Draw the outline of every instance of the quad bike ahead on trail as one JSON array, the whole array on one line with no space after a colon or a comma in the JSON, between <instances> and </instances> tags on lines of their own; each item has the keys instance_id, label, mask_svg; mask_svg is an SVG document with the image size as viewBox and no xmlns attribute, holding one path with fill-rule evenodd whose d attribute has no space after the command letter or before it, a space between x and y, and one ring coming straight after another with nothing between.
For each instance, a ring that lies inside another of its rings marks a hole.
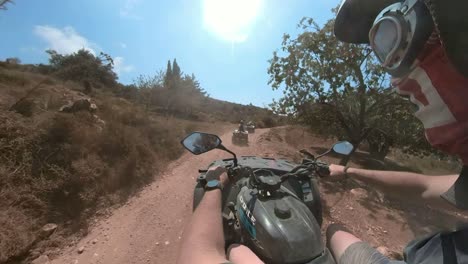
<instances>
[{"instance_id":1,"label":"quad bike ahead on trail","mask_svg":"<svg viewBox=\"0 0 468 264\"><path fill-rule=\"evenodd\" d=\"M248 133L252 134L255 133L255 126L252 122L248 122L246 128Z\"/></svg>"},{"instance_id":2,"label":"quad bike ahead on trail","mask_svg":"<svg viewBox=\"0 0 468 264\"><path fill-rule=\"evenodd\" d=\"M208 167L217 166L224 166L227 170L230 184L224 187L222 194L222 208L223 226L226 248L233 243L239 243L248 247L260 258L267 263L293 263L324 264L335 263L329 251L322 242L321 230L322 218L322 206L317 185L318 175L325 175L329 173L328 165L318 160L318 158L332 151L344 155L349 155L353 147L349 142L338 142L330 150L316 158L310 153L305 150L299 151L306 156L300 164L295 164L285 160L247 156L238 158L234 153L223 146L220 138L216 135L194 132L188 136L181 142L187 150L196 155L216 149L224 150L232 154L233 158L213 161ZM194 211L203 197L207 170L200 170L194 192L193 205Z\"/></svg>"},{"instance_id":3,"label":"quad bike ahead on trail","mask_svg":"<svg viewBox=\"0 0 468 264\"><path fill-rule=\"evenodd\" d=\"M250 134L246 131L242 131L238 129L237 129L233 131L232 138L232 143L236 145L248 145L248 134Z\"/></svg>"}]
</instances>

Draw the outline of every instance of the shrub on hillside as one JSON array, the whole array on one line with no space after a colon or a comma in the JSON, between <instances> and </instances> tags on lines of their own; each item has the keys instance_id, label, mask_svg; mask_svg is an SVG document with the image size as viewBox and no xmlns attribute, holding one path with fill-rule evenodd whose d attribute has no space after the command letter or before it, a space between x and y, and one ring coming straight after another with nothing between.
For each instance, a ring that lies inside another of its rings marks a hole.
<instances>
[{"instance_id":1,"label":"shrub on hillside","mask_svg":"<svg viewBox=\"0 0 468 264\"><path fill-rule=\"evenodd\" d=\"M97 57L87 50L83 49L69 55L62 55L53 50L48 50L50 67L53 74L64 80L71 80L77 82L81 82L84 80L88 80L95 83L101 84L110 88L111 88L117 85L117 76L113 71L113 60L109 55L102 53ZM47 68L41 67L45 70Z\"/></svg>"},{"instance_id":2,"label":"shrub on hillside","mask_svg":"<svg viewBox=\"0 0 468 264\"><path fill-rule=\"evenodd\" d=\"M16 65L21 63L21 60L20 59L16 57L11 57L13 58L8 58L4 61L9 64Z\"/></svg>"},{"instance_id":3,"label":"shrub on hillside","mask_svg":"<svg viewBox=\"0 0 468 264\"><path fill-rule=\"evenodd\" d=\"M48 75L52 73L53 73L54 69L51 67L53 66L42 64L43 63L35 65L35 66L33 71L41 74Z\"/></svg>"}]
</instances>

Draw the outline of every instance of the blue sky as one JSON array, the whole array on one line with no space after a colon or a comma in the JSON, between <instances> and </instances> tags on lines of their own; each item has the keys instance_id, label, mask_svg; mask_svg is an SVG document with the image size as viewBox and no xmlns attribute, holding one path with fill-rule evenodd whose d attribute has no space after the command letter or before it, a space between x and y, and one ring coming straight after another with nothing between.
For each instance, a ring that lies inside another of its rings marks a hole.
<instances>
[{"instance_id":1,"label":"blue sky","mask_svg":"<svg viewBox=\"0 0 468 264\"><path fill-rule=\"evenodd\" d=\"M332 17L331 9L339 4L339 0L175 0L168 1L142 0L92 0L70 1L59 0L39 1L16 0L14 5L9 5L8 11L0 11L0 60L10 57L18 57L25 63L47 63L46 49L52 48L62 53L69 53L81 48L86 48L96 53L102 51L114 57L117 72L122 83L129 84L140 74L151 75L161 69L165 69L168 59L176 58L182 70L186 73L194 73L200 81L202 86L212 97L233 102L262 106L281 96L281 91L273 91L268 84L268 61L274 51L280 48L283 33L293 34L297 33L296 25L303 16L313 17L318 23L323 23Z\"/></svg>"}]
</instances>

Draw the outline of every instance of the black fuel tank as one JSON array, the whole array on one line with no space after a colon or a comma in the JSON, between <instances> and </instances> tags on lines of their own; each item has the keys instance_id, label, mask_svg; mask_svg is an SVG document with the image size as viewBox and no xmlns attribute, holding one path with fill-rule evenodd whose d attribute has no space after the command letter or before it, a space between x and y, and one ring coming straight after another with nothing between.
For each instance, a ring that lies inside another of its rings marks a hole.
<instances>
[{"instance_id":1,"label":"black fuel tank","mask_svg":"<svg viewBox=\"0 0 468 264\"><path fill-rule=\"evenodd\" d=\"M244 243L268 263L307 263L321 256L324 252L324 246L321 237L321 231L319 225L307 206L284 187L273 196L267 197L263 197L257 194L247 187L243 187L238 195L236 207L240 223L245 231L243 235Z\"/></svg>"}]
</instances>

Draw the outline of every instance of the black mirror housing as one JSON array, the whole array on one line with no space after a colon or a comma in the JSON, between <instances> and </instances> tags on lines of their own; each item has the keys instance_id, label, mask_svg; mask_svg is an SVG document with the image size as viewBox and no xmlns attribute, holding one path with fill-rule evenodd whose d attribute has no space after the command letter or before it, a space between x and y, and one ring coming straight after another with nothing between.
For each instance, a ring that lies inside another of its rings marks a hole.
<instances>
[{"instance_id":1,"label":"black mirror housing","mask_svg":"<svg viewBox=\"0 0 468 264\"><path fill-rule=\"evenodd\" d=\"M195 155L199 155L220 147L222 142L220 138L216 135L199 132L193 132L183 139L180 143L189 151Z\"/></svg>"}]
</instances>

